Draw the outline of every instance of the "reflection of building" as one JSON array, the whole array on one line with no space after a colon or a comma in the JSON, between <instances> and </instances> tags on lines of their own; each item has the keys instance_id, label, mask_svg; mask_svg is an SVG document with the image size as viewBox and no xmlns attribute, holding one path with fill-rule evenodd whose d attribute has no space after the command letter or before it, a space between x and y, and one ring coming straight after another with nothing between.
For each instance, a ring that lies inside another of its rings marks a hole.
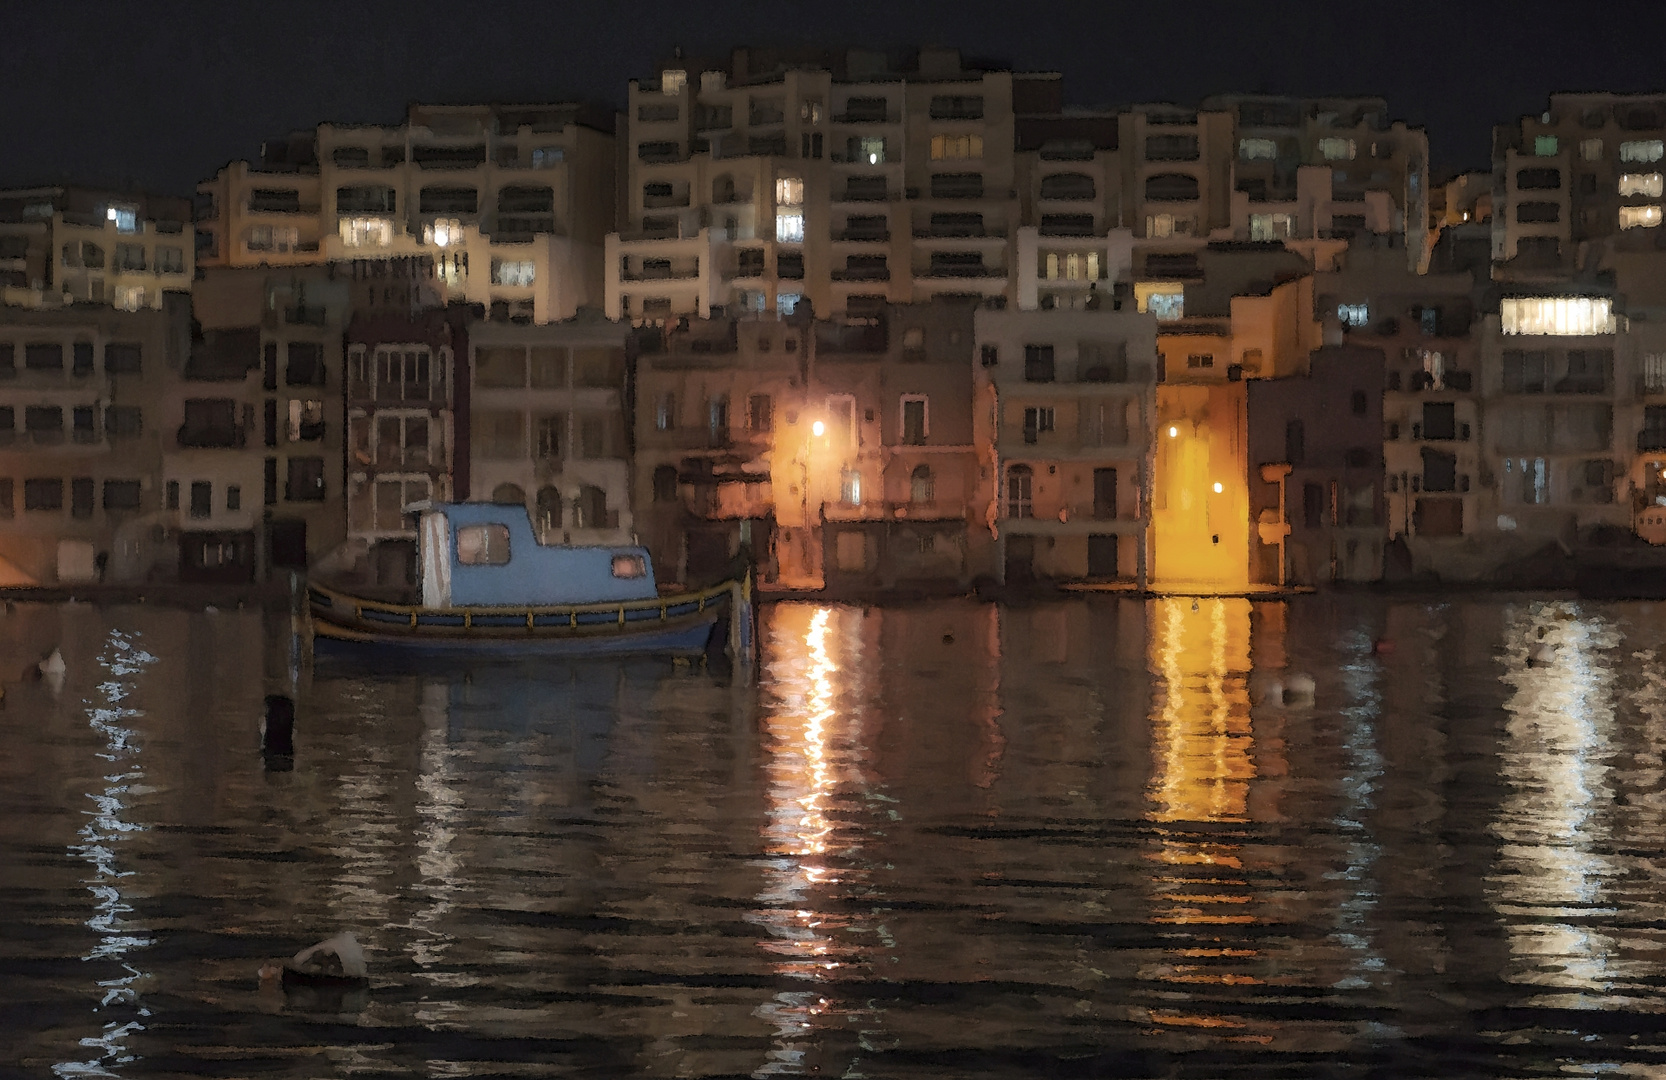
<instances>
[{"instance_id":1,"label":"reflection of building","mask_svg":"<svg viewBox=\"0 0 1666 1080\"><path fill-rule=\"evenodd\" d=\"M903 59L866 49L841 52L736 49L726 58L705 63L666 62L655 78L632 81L629 92L628 168L618 233L607 240L607 314L639 321L714 314L712 308L786 314L803 298L822 314L931 299L941 294L1011 297L1011 240L1019 212L1014 167L1014 115L1028 95L1056 96L1057 76L1026 76L978 66L951 49L923 48Z\"/></svg>"},{"instance_id":2,"label":"reflection of building","mask_svg":"<svg viewBox=\"0 0 1666 1080\"><path fill-rule=\"evenodd\" d=\"M162 307L164 292L189 292L194 270L195 245L189 200L74 186L0 190L0 302L10 305L48 307L87 302L131 310Z\"/></svg>"},{"instance_id":3,"label":"reflection of building","mask_svg":"<svg viewBox=\"0 0 1666 1080\"><path fill-rule=\"evenodd\" d=\"M1152 438L1154 387L1157 376L1156 321L1150 314L1104 310L1024 312L977 312L979 444L992 477L985 525L998 531L1002 579L1013 584L1037 577L1060 580L1138 580L1146 568L1146 459Z\"/></svg>"},{"instance_id":4,"label":"reflection of building","mask_svg":"<svg viewBox=\"0 0 1666 1080\"><path fill-rule=\"evenodd\" d=\"M264 144L259 166L236 161L199 187L203 264L233 266L369 262L378 267L400 262L425 268L419 285L441 297L485 305L490 317L545 322L573 317L579 306L601 304L602 243L614 217L614 117L604 110L572 103L516 106L412 105L404 123L390 126L325 126ZM365 288L407 287L379 272L364 281Z\"/></svg>"},{"instance_id":5,"label":"reflection of building","mask_svg":"<svg viewBox=\"0 0 1666 1080\"><path fill-rule=\"evenodd\" d=\"M468 492L474 500L526 506L540 540L546 543L609 544L627 543L635 530L631 509L629 464L626 440L626 326L594 318L540 326L479 323L469 333Z\"/></svg>"},{"instance_id":6,"label":"reflection of building","mask_svg":"<svg viewBox=\"0 0 1666 1080\"><path fill-rule=\"evenodd\" d=\"M0 583L138 582L174 576L180 553L175 531L188 520L177 506L177 490L164 485L163 456L174 448L178 421L166 404L190 344L189 310L182 296L175 296L160 310L125 312L85 304L54 310L0 306Z\"/></svg>"}]
</instances>

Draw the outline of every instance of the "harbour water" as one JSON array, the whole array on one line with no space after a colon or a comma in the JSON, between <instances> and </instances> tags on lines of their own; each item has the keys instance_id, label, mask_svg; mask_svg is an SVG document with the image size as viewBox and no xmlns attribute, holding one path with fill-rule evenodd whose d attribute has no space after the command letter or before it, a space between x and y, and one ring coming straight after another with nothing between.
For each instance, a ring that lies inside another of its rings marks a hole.
<instances>
[{"instance_id":1,"label":"harbour water","mask_svg":"<svg viewBox=\"0 0 1666 1080\"><path fill-rule=\"evenodd\" d=\"M17 605L0 618L0 1076L941 1077L1657 1076L1666 1062L1666 606L1543 598L1329 596L1290 601L1082 599L1012 607L958 600L888 608L779 602L761 610L762 659L751 681L668 660L418 664L376 674L324 658L300 677L292 762L261 755L262 697L284 678L270 626L255 612ZM369 991L286 993L258 968L345 929L366 946ZM64 657L63 679L16 680L53 648Z\"/></svg>"}]
</instances>

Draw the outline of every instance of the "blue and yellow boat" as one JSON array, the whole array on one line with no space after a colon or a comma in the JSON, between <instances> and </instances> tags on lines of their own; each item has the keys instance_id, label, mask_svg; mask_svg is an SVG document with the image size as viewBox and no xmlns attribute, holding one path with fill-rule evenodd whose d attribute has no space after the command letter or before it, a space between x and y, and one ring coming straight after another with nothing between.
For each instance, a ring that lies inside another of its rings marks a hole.
<instances>
[{"instance_id":1,"label":"blue and yellow boat","mask_svg":"<svg viewBox=\"0 0 1666 1080\"><path fill-rule=\"evenodd\" d=\"M418 549L421 604L388 603L353 595L315 582L307 587L314 641L446 651L528 652L562 654L700 654L712 646L720 623L729 627L727 647L740 655L751 646L751 595L749 574L702 590L659 595L648 550L639 546L557 546L538 543L524 508L477 503L434 503L415 508L419 515Z\"/></svg>"}]
</instances>

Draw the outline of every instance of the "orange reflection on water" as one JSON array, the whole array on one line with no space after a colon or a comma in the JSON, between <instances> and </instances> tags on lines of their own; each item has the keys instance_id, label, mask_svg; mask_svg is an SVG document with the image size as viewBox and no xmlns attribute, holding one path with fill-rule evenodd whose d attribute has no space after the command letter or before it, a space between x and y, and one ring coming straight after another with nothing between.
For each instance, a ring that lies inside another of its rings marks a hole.
<instances>
[{"instance_id":1,"label":"orange reflection on water","mask_svg":"<svg viewBox=\"0 0 1666 1080\"><path fill-rule=\"evenodd\" d=\"M1162 598L1150 604L1149 663L1157 683L1152 719L1153 772L1148 787L1148 819L1161 824L1158 847L1148 855L1153 864L1150 923L1193 929L1178 933L1175 947L1160 950L1161 960L1141 967L1140 977L1167 986L1164 997L1179 996L1192 989L1261 986L1264 978L1241 966L1262 956L1258 949L1226 946L1215 934L1260 921L1248 879L1242 875L1245 851L1233 833L1212 826L1249 823L1251 785L1257 778L1248 688L1251 608L1246 599ZM1274 1035L1247 1030L1263 1023L1173 1004L1148 1014L1153 1033L1190 1031L1216 1039L1268 1043Z\"/></svg>"}]
</instances>

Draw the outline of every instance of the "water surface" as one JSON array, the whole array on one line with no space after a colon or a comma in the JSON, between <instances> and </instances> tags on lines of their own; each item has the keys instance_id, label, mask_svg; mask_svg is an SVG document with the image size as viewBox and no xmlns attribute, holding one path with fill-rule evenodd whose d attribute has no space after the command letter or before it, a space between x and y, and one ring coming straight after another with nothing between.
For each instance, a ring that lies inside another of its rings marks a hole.
<instances>
[{"instance_id":1,"label":"water surface","mask_svg":"<svg viewBox=\"0 0 1666 1080\"><path fill-rule=\"evenodd\" d=\"M959 601L889 608L784 603L764 608L763 659L753 683L666 661L416 665L381 674L322 660L300 683L293 768L260 754L262 698L286 682L281 629L254 613L18 606L0 617L0 1055L4 1076L1162 1076L1653 1076L1666 1074L1666 658L1666 607L1557 600L1328 597L1291 602L1082 600L1013 608ZM260 965L346 928L366 945L373 979L367 994L289 994L257 977ZM24 666L57 646L67 665L61 681L14 682ZM1278 702L1280 685L1313 678L1313 701Z\"/></svg>"}]
</instances>

